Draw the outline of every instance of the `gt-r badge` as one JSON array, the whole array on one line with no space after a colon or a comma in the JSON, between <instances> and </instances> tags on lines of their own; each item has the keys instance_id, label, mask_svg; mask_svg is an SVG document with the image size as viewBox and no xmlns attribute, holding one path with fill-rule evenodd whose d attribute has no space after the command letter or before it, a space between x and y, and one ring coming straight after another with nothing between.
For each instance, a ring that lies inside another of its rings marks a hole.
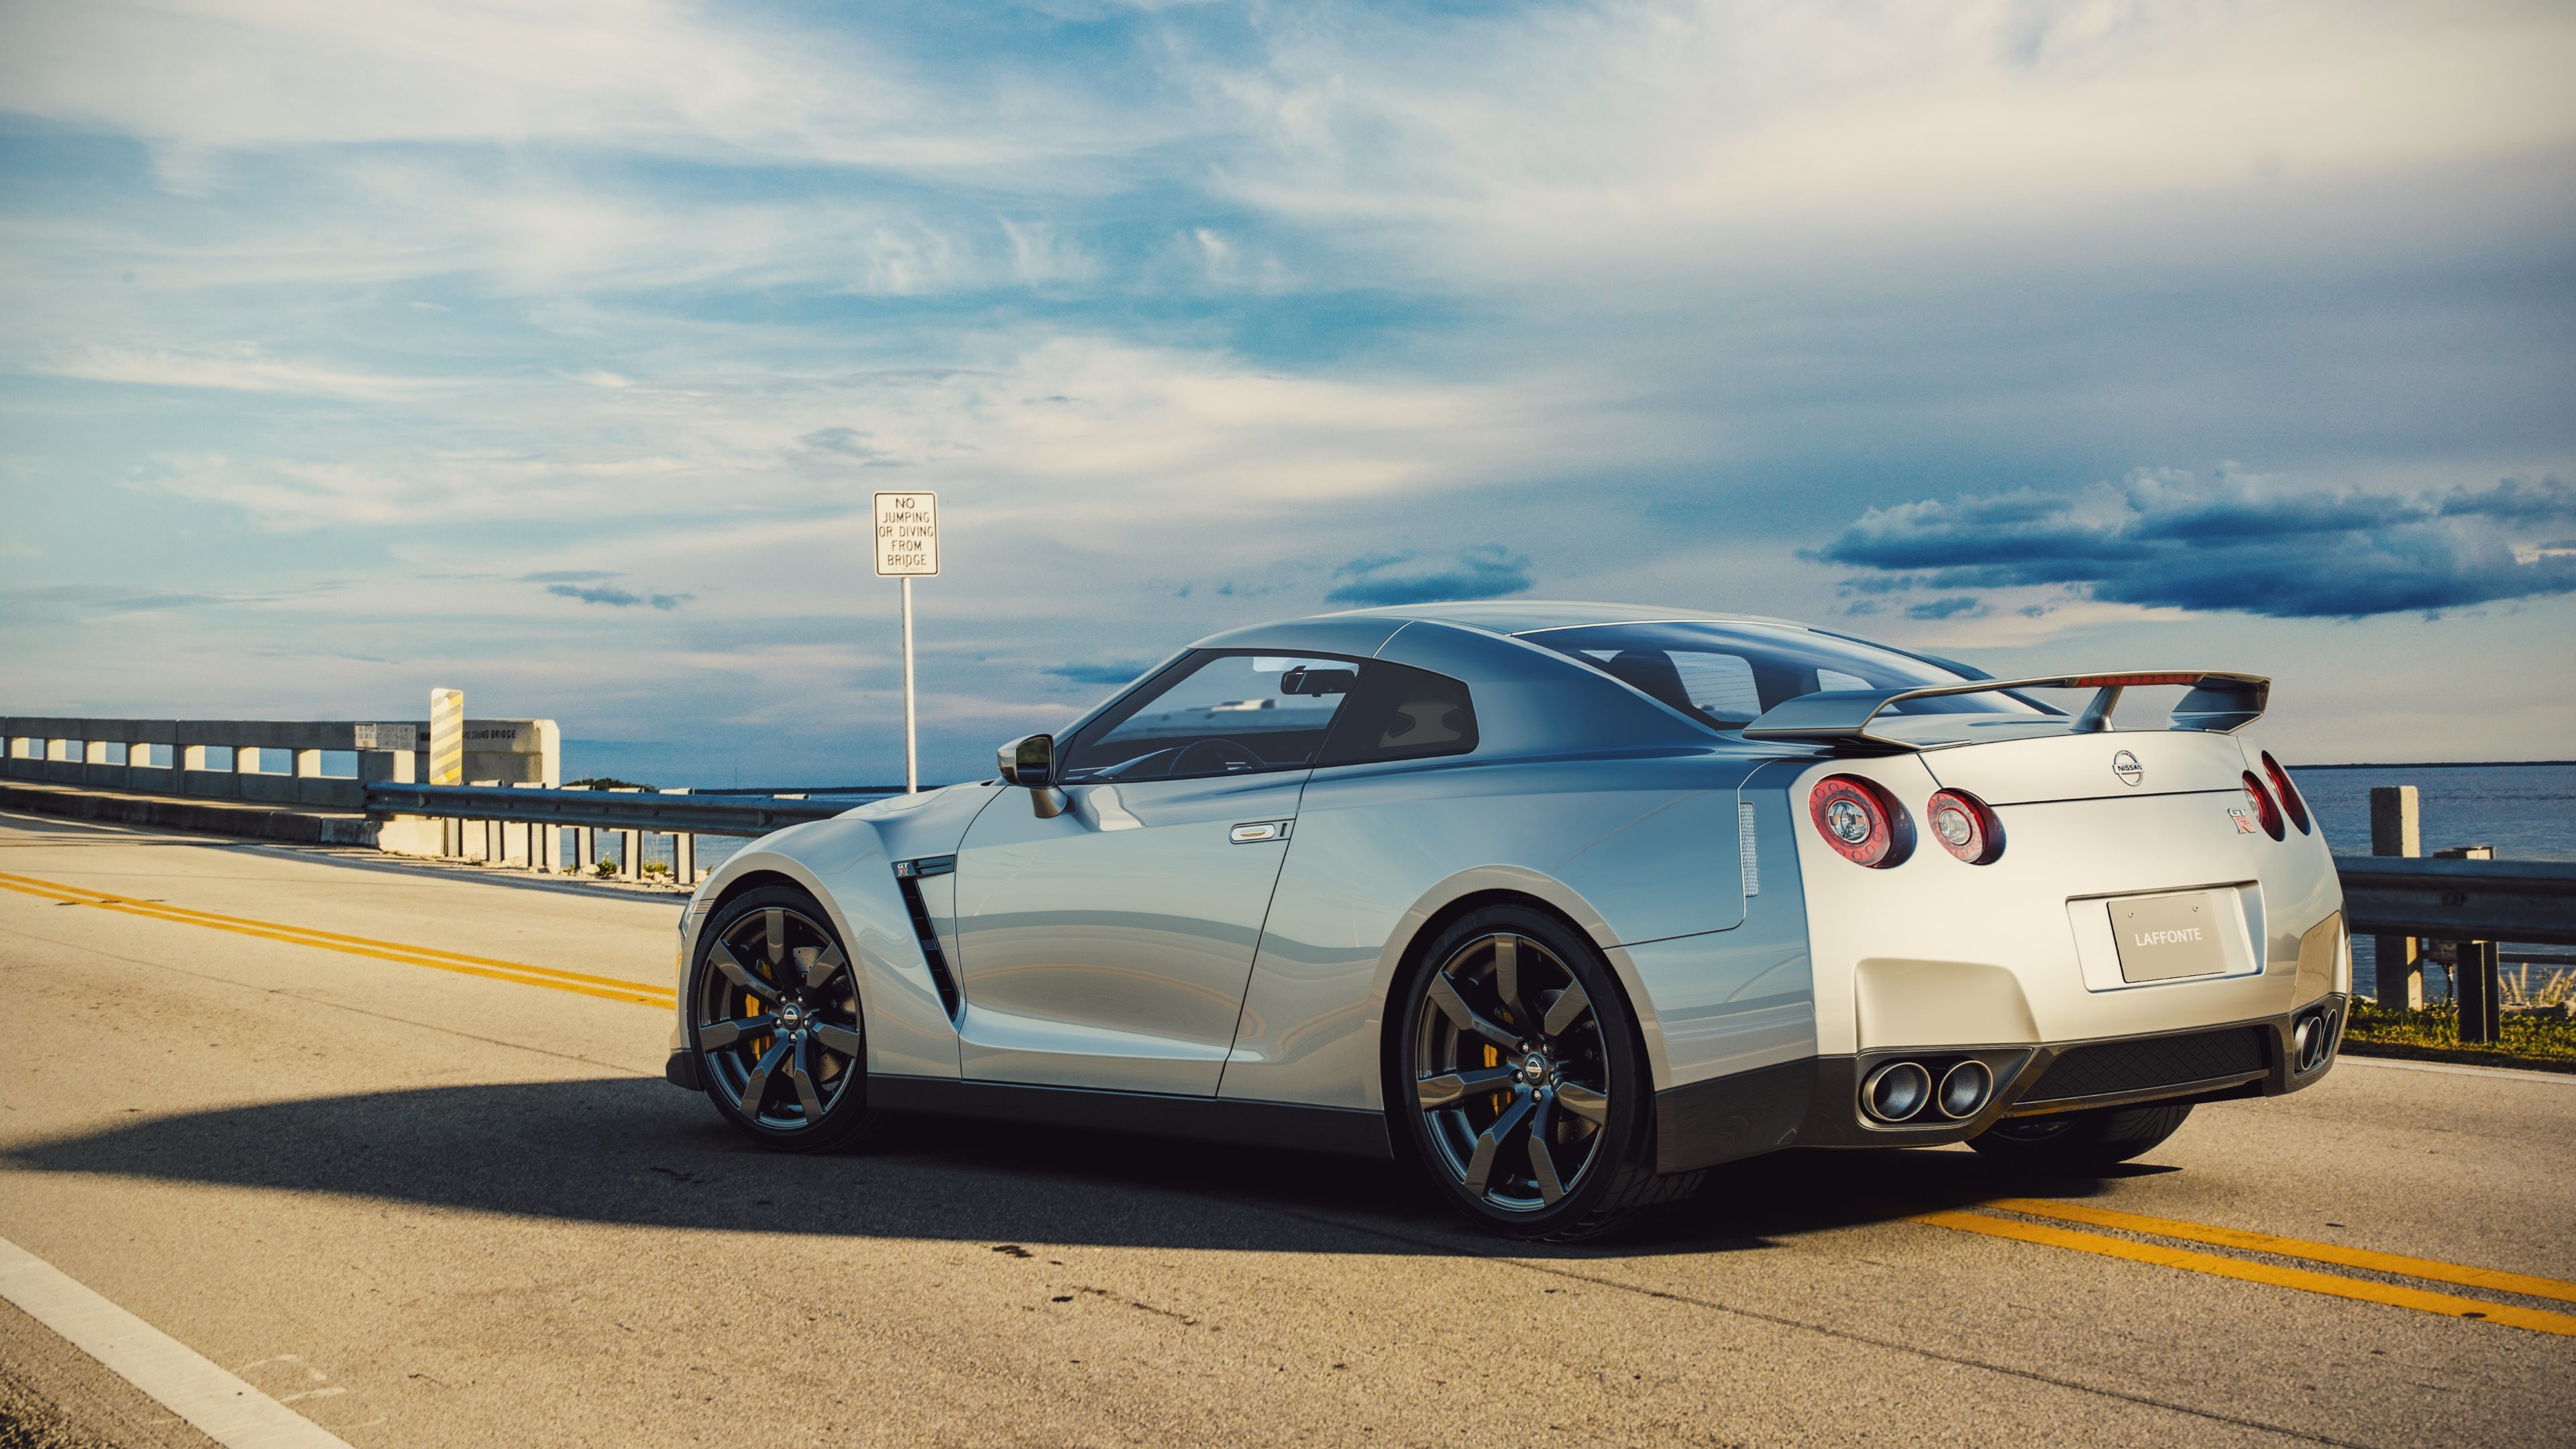
<instances>
[{"instance_id":1,"label":"gt-r badge","mask_svg":"<svg viewBox=\"0 0 2576 1449\"><path fill-rule=\"evenodd\" d=\"M2125 749L2116 753L2112 761L2112 770L2125 785L2134 787L2140 784L2143 778L2143 769L2135 754Z\"/></svg>"},{"instance_id":2,"label":"gt-r badge","mask_svg":"<svg viewBox=\"0 0 2576 1449\"><path fill-rule=\"evenodd\" d=\"M2238 834L2253 834L2257 828L2251 812L2246 809L2238 807L2229 807L2227 813L2233 820Z\"/></svg>"}]
</instances>

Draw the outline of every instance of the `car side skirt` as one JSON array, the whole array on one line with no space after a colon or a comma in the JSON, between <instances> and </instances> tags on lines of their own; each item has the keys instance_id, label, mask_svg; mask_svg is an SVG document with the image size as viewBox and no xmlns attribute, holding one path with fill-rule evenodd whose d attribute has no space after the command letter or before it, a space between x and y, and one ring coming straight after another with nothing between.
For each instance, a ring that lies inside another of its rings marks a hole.
<instances>
[{"instance_id":1,"label":"car side skirt","mask_svg":"<svg viewBox=\"0 0 2576 1449\"><path fill-rule=\"evenodd\" d=\"M1386 1159L1393 1157L1383 1113L1369 1110L1262 1101L872 1074L866 1084L870 1106L889 1111L1019 1122Z\"/></svg>"}]
</instances>

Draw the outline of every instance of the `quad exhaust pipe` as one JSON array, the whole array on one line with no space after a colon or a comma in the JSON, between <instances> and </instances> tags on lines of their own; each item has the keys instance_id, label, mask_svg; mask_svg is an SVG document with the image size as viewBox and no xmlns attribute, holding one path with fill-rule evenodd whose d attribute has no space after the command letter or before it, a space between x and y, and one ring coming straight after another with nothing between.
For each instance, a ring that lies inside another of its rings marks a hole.
<instances>
[{"instance_id":1,"label":"quad exhaust pipe","mask_svg":"<svg viewBox=\"0 0 2576 1449\"><path fill-rule=\"evenodd\" d=\"M1883 1064L1872 1071L1862 1085L1862 1106L1869 1116L1883 1123L1903 1123L1917 1118L1929 1108L1941 1118L1956 1121L1972 1118L1986 1105L1993 1092L1993 1074L1981 1061L1966 1059L1946 1067L1936 1082L1932 1071L1919 1062L1904 1060Z\"/></svg>"},{"instance_id":2,"label":"quad exhaust pipe","mask_svg":"<svg viewBox=\"0 0 2576 1449\"><path fill-rule=\"evenodd\" d=\"M2297 1072L2303 1075L2320 1070L2326 1063L2333 1044L2336 1013L2328 1009L2310 1013L2300 1018L2294 1030L2293 1045L2293 1058Z\"/></svg>"}]
</instances>

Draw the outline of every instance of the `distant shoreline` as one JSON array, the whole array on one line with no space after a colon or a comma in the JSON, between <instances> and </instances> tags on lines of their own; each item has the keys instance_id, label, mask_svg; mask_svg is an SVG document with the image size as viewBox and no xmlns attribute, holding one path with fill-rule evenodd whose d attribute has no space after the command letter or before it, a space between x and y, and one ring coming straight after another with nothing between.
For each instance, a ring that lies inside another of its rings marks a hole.
<instances>
[{"instance_id":1,"label":"distant shoreline","mask_svg":"<svg viewBox=\"0 0 2576 1449\"><path fill-rule=\"evenodd\" d=\"M2576 765L2576 759L2548 760L2464 761L2430 762L2370 762L2331 764L2301 764L2288 767L2294 770L2401 769L2423 769L2563 766Z\"/></svg>"}]
</instances>

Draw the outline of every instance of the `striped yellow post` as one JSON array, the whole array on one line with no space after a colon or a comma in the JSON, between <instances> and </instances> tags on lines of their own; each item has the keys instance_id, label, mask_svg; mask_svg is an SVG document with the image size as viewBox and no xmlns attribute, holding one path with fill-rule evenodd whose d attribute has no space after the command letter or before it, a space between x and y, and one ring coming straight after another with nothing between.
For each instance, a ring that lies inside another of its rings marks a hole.
<instances>
[{"instance_id":1,"label":"striped yellow post","mask_svg":"<svg viewBox=\"0 0 2576 1449\"><path fill-rule=\"evenodd\" d=\"M464 698L461 690L434 688L430 694L430 738L429 785L459 785L463 783L462 755Z\"/></svg>"}]
</instances>

